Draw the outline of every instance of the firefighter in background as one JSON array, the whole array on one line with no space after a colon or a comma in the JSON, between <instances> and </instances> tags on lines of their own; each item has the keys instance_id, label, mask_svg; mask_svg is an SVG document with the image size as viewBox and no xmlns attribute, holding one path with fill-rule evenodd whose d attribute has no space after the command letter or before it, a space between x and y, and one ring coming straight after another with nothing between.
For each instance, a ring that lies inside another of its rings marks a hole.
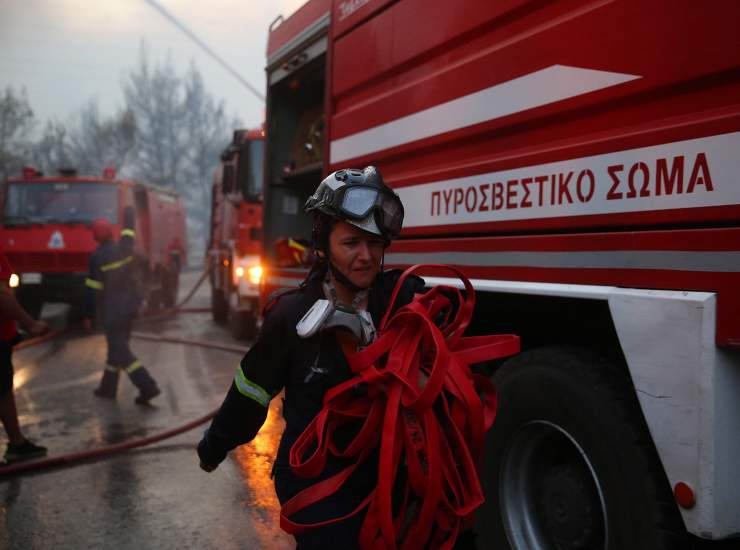
<instances>
[{"instance_id":1,"label":"firefighter in background","mask_svg":"<svg viewBox=\"0 0 740 550\"><path fill-rule=\"evenodd\" d=\"M9 286L12 269L4 254L0 249L0 420L8 437L8 441L5 456L5 462L9 463L44 456L48 452L45 447L34 444L23 435L19 423L13 389L12 347L20 340L16 326L16 322L20 323L32 336L39 336L48 331L49 327L45 322L35 320L18 304Z\"/></svg>"},{"instance_id":2,"label":"firefighter in background","mask_svg":"<svg viewBox=\"0 0 740 550\"><path fill-rule=\"evenodd\" d=\"M384 250L399 233L403 219L403 207L397 195L386 186L379 172L373 166L362 170L350 169L340 170L328 176L308 200L304 210L314 215L313 243L318 259L299 288L285 292L268 304L260 336L238 366L235 378L221 407L198 447L201 469L210 472L225 458L228 451L253 439L265 421L270 400L284 389L283 414L286 424L273 469L276 494L282 504L303 489L334 474L347 465L335 459L329 460L320 478L304 479L294 474L289 465L289 451L295 441L321 409L324 393L352 376L343 351L348 344L354 349L372 343L378 325L387 307L400 270L382 272ZM356 508L363 496L377 484L377 462L367 461L361 465L345 486L329 499L298 514L295 520L313 523L347 514ZM296 536L298 550L335 548L357 548L360 528L364 517L363 513L339 523L310 530ZM424 286L419 277L409 277L395 303L396 307L409 302L415 292Z\"/></svg>"},{"instance_id":3,"label":"firefighter in background","mask_svg":"<svg viewBox=\"0 0 740 550\"><path fill-rule=\"evenodd\" d=\"M137 313L140 301L133 264L134 220L134 210L127 206L124 212L124 225L119 242L114 242L110 223L104 218L95 220L91 227L94 239L100 244L91 256L88 276L86 280L86 311L84 322L86 330L91 328L98 294L101 311L102 322L107 342L107 362L100 384L94 393L98 397L112 399L116 396L120 370L124 370L140 392L134 401L138 404L145 404L161 393L155 381L146 369L130 350L129 344L132 322Z\"/></svg>"}]
</instances>

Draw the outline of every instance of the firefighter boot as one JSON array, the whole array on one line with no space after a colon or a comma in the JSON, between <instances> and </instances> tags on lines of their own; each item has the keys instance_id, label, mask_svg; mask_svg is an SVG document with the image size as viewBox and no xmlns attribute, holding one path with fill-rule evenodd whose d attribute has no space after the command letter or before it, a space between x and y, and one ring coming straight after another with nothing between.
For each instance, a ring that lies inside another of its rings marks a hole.
<instances>
[{"instance_id":1,"label":"firefighter boot","mask_svg":"<svg viewBox=\"0 0 740 550\"><path fill-rule=\"evenodd\" d=\"M150 375L145 367L141 366L137 366L135 369L128 371L131 382L139 389L139 395L134 399L137 404L147 405L150 400L159 395L161 391L158 387L155 380Z\"/></svg>"},{"instance_id":2,"label":"firefighter boot","mask_svg":"<svg viewBox=\"0 0 740 550\"><path fill-rule=\"evenodd\" d=\"M104 372L99 385L93 392L95 396L106 399L115 399L117 391L119 376L119 368L110 365L106 365Z\"/></svg>"}]
</instances>

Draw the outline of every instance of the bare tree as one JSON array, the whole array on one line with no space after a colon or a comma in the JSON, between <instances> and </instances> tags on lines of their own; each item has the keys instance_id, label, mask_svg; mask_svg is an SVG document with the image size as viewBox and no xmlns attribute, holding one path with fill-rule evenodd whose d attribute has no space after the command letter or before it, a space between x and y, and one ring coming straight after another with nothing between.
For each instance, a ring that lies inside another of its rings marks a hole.
<instances>
[{"instance_id":1,"label":"bare tree","mask_svg":"<svg viewBox=\"0 0 740 550\"><path fill-rule=\"evenodd\" d=\"M124 110L109 118L101 118L97 104L93 99L79 113L79 126L70 134L70 142L71 156L74 160L74 165L81 174L100 174L105 167L111 166L120 171L125 165L128 156L135 144L136 126L134 114L130 111Z\"/></svg>"},{"instance_id":2,"label":"bare tree","mask_svg":"<svg viewBox=\"0 0 740 550\"><path fill-rule=\"evenodd\" d=\"M187 138L183 130L185 118L183 101L184 95L182 80L176 74L170 60L152 67L149 62L146 48L142 45L139 66L128 75L123 87L126 107L132 114L136 122L136 144L132 153L131 171L134 177L164 186L177 188L186 160L183 154Z\"/></svg>"},{"instance_id":3,"label":"bare tree","mask_svg":"<svg viewBox=\"0 0 740 550\"><path fill-rule=\"evenodd\" d=\"M34 143L31 155L33 166L40 170L46 174L51 174L61 167L74 166L75 162L72 160L68 133L66 127L60 121L48 121L45 126L42 135L38 141Z\"/></svg>"},{"instance_id":4,"label":"bare tree","mask_svg":"<svg viewBox=\"0 0 740 550\"><path fill-rule=\"evenodd\" d=\"M24 88L17 94L12 87L7 87L0 95L0 177L4 179L19 172L24 163L28 161L28 156L31 144L29 137L35 123L33 113Z\"/></svg>"},{"instance_id":5,"label":"bare tree","mask_svg":"<svg viewBox=\"0 0 740 550\"><path fill-rule=\"evenodd\" d=\"M181 194L187 207L189 232L193 238L191 242L202 246L195 236L204 234L210 212L210 179L219 159L220 152L227 144L233 128L238 126L238 121L227 119L222 101L217 103L208 92L201 75L193 64L185 77L177 75L170 60L153 65L149 62L146 47L142 46L138 67L129 74L124 83L124 94L127 110L131 112L136 122L136 142L129 165L132 175L138 179L173 188Z\"/></svg>"},{"instance_id":6,"label":"bare tree","mask_svg":"<svg viewBox=\"0 0 740 550\"><path fill-rule=\"evenodd\" d=\"M240 123L236 120L227 120L223 102L216 102L208 93L201 75L193 64L190 69L184 80L185 95L184 99L185 121L185 130L189 138L187 142L187 157L189 161L185 168L185 187L181 190L186 196L191 207L190 218L203 226L209 224L210 209L203 206L210 204L211 179L221 152L228 142L231 128L236 128Z\"/></svg>"}]
</instances>

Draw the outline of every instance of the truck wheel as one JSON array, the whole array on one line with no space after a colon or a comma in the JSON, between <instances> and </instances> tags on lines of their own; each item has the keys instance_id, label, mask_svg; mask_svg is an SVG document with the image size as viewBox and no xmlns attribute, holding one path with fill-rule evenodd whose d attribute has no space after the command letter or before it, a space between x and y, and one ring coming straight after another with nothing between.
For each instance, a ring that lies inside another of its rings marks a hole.
<instances>
[{"instance_id":1,"label":"truck wheel","mask_svg":"<svg viewBox=\"0 0 740 550\"><path fill-rule=\"evenodd\" d=\"M228 313L228 304L223 292L218 289L211 288L211 303L212 317L215 322L219 324L223 324L227 321Z\"/></svg>"},{"instance_id":2,"label":"truck wheel","mask_svg":"<svg viewBox=\"0 0 740 550\"><path fill-rule=\"evenodd\" d=\"M256 334L256 328L257 326L256 319L252 311L236 311L232 310L229 314L229 325L233 337L240 340L251 340Z\"/></svg>"},{"instance_id":3,"label":"truck wheel","mask_svg":"<svg viewBox=\"0 0 740 550\"><path fill-rule=\"evenodd\" d=\"M525 352L505 363L493 377L500 397L498 415L488 436L481 475L486 498L476 517L480 548L543 549L600 549L671 550L685 548L686 536L682 521L640 411L630 380L623 370L586 351L575 348L550 348Z\"/></svg>"}]
</instances>

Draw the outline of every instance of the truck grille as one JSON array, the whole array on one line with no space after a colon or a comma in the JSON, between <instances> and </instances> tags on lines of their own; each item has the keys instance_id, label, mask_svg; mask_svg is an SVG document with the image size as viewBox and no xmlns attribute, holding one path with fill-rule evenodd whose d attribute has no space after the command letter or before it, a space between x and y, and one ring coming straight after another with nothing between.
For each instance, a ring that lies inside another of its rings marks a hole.
<instances>
[{"instance_id":1,"label":"truck grille","mask_svg":"<svg viewBox=\"0 0 740 550\"><path fill-rule=\"evenodd\" d=\"M30 252L26 253L14 252L8 252L6 255L15 272L85 272L88 268L88 261L89 255L85 253L61 252Z\"/></svg>"}]
</instances>

